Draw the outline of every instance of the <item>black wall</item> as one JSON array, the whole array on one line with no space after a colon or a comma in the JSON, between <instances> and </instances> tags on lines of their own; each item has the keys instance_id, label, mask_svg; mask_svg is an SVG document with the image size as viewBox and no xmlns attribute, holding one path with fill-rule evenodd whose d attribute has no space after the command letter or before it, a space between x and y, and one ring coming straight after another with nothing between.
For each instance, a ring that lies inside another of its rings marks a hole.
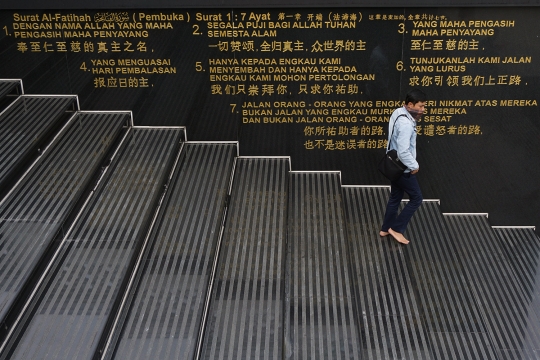
<instances>
[{"instance_id":1,"label":"black wall","mask_svg":"<svg viewBox=\"0 0 540 360\"><path fill-rule=\"evenodd\" d=\"M16 10L25 9L123 9L152 8L156 9L165 8L203 8L207 7L214 8L280 8L303 7L399 7L405 6L404 1L396 0L352 0L348 1L338 0L331 1L321 0L298 0L290 2L281 0L267 1L259 0L255 1L239 0L203 0L199 1L189 0L123 0L95 0L90 3L78 0L49 0L45 2L37 0L20 0L16 1L1 0L0 9L12 9ZM515 0L511 1L481 0L447 0L443 1L423 0L406 1L406 7L493 7L536 6L540 5L540 0Z\"/></svg>"},{"instance_id":2,"label":"black wall","mask_svg":"<svg viewBox=\"0 0 540 360\"><path fill-rule=\"evenodd\" d=\"M426 198L440 198L443 212L488 212L493 225L540 225L540 167L536 158L540 153L540 128L538 104L540 47L538 23L539 7L422 7L428 3L415 2L418 7L373 7L373 1L360 8L337 2L334 6L296 3L296 8L275 3L259 3L253 8L241 3L191 3L152 3L152 9L144 9L145 3L108 3L92 2L92 10L44 10L45 5L29 2L16 5L41 10L3 10L0 14L0 78L23 78L26 93L78 94L82 110L133 110L136 125L186 125L189 140L239 140L241 155L291 155L294 170L342 170L343 184L387 184L376 170L376 162L383 152L388 116L412 86L422 88L430 97L429 114L419 124L420 181ZM89 4L47 2L47 8L80 8ZM276 123L276 119L291 119L293 123Z\"/></svg>"}]
</instances>

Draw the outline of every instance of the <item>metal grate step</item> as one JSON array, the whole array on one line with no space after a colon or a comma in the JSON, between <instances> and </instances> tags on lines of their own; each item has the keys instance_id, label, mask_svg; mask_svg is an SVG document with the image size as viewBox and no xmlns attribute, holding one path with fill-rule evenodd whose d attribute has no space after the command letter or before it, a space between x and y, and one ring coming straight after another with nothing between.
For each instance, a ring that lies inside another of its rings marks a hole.
<instances>
[{"instance_id":1,"label":"metal grate step","mask_svg":"<svg viewBox=\"0 0 540 360\"><path fill-rule=\"evenodd\" d=\"M13 79L0 79L0 102L6 96L13 94L21 95L23 92L22 86L22 82L21 80Z\"/></svg>"},{"instance_id":2,"label":"metal grate step","mask_svg":"<svg viewBox=\"0 0 540 360\"><path fill-rule=\"evenodd\" d=\"M236 164L235 174L227 220L222 242L214 287L211 296L208 320L205 331L202 359L280 359L283 352L283 329L284 275L287 204L287 186L290 163L289 158L239 158Z\"/></svg>"},{"instance_id":3,"label":"metal grate step","mask_svg":"<svg viewBox=\"0 0 540 360\"><path fill-rule=\"evenodd\" d=\"M533 227L494 227L494 232L499 239L503 250L506 257L512 266L515 274L519 280L523 289L530 308L536 311L537 318L540 318L540 240L536 234ZM536 353L540 355L540 344L537 344Z\"/></svg>"},{"instance_id":4,"label":"metal grate step","mask_svg":"<svg viewBox=\"0 0 540 360\"><path fill-rule=\"evenodd\" d=\"M119 297L126 285L126 276L132 267L139 248L145 237L158 201L163 191L163 185L177 156L178 148L182 133L179 129L135 129L131 130L122 146L120 156L114 160L106 177L107 182L101 182L96 191L64 239L46 279L41 283L15 334L20 336L10 339L10 347L1 355L6 356L11 352L14 359L40 358L44 354L51 359L91 359L99 347L100 340L118 304Z\"/></svg>"},{"instance_id":5,"label":"metal grate step","mask_svg":"<svg viewBox=\"0 0 540 360\"><path fill-rule=\"evenodd\" d=\"M419 301L412 285L412 277L404 253L407 249L391 239L380 237L379 233L389 195L389 187L359 187L347 186L343 189L347 228L349 233L349 245L352 268L351 282L354 286L355 296L358 300L358 312L362 315L363 329L361 333L363 348L363 359L431 359L428 334L421 317Z\"/></svg>"},{"instance_id":6,"label":"metal grate step","mask_svg":"<svg viewBox=\"0 0 540 360\"><path fill-rule=\"evenodd\" d=\"M484 324L478 304L464 273L464 259L460 256L459 245L451 238L437 201L424 201L410 223L408 233L411 243L405 247L404 252L409 272L411 276L413 289L416 293L422 317L429 335L433 358L458 359L495 359L495 354L491 345L488 332Z\"/></svg>"},{"instance_id":7,"label":"metal grate step","mask_svg":"<svg viewBox=\"0 0 540 360\"><path fill-rule=\"evenodd\" d=\"M292 172L289 180L287 270L285 308L285 359L360 359L361 342L360 337L361 329L355 309L354 291L347 260L349 251L346 238L345 221L342 208L340 174L335 172L325 173L312 173Z\"/></svg>"},{"instance_id":8,"label":"metal grate step","mask_svg":"<svg viewBox=\"0 0 540 360\"><path fill-rule=\"evenodd\" d=\"M203 315L204 303L223 217L223 213L235 155L238 151L236 143L185 143L179 164L149 240L149 244L139 271L140 282L136 291L134 286L127 298L115 330L111 337L111 344L106 351L105 358L130 359L193 359L196 352L197 338ZM118 346L114 346L118 338Z\"/></svg>"},{"instance_id":9,"label":"metal grate step","mask_svg":"<svg viewBox=\"0 0 540 360\"><path fill-rule=\"evenodd\" d=\"M526 309L536 312L536 318L540 320L540 240L534 231L534 227L494 227L494 232L499 239L506 257L513 268L516 276L519 280L524 291L524 296L523 301ZM535 354L537 358L540 358L540 344L537 339L540 334L540 327L530 324L531 331L537 334L536 341L530 341L531 345L530 353ZM519 358L523 351L514 352L515 358ZM527 338L526 342L529 342Z\"/></svg>"},{"instance_id":10,"label":"metal grate step","mask_svg":"<svg viewBox=\"0 0 540 360\"><path fill-rule=\"evenodd\" d=\"M36 162L27 174L0 204L0 289L0 320L5 321L6 315L17 299L35 269L57 233L63 225L68 215L91 180L122 128L130 119L130 113L96 113L86 112L76 114L47 151ZM4 324L4 328L9 328L9 324Z\"/></svg>"},{"instance_id":11,"label":"metal grate step","mask_svg":"<svg viewBox=\"0 0 540 360\"><path fill-rule=\"evenodd\" d=\"M37 157L38 150L52 133L58 128L66 111L77 106L77 96L36 96L22 95L0 114L0 189L4 190L31 157L33 152Z\"/></svg>"},{"instance_id":12,"label":"metal grate step","mask_svg":"<svg viewBox=\"0 0 540 360\"><path fill-rule=\"evenodd\" d=\"M506 258L500 241L488 223L486 216L464 215L446 215L445 217L450 229L451 239L459 250L458 254L462 258L468 280L471 285L471 290L479 304L485 326L498 358L503 359L537 359L540 345L540 322L534 308L531 294L526 292L510 261Z\"/></svg>"}]
</instances>

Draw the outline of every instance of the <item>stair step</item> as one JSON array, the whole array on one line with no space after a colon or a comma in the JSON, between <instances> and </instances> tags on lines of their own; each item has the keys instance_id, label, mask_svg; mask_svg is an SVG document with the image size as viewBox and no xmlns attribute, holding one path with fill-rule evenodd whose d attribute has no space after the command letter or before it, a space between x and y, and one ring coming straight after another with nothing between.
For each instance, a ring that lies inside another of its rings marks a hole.
<instances>
[{"instance_id":1,"label":"stair step","mask_svg":"<svg viewBox=\"0 0 540 360\"><path fill-rule=\"evenodd\" d=\"M39 278L38 267L55 238L56 234L61 231L70 213L98 170L106 155L112 147L123 126L130 118L130 113L102 113L82 112L76 114L47 151L35 163L26 175L0 203L0 274L0 321L4 322L3 330L9 330L11 322L6 319L9 312L14 318L19 314L11 307L21 304L22 293L35 272ZM106 143L102 139L111 139Z\"/></svg>"},{"instance_id":2,"label":"stair step","mask_svg":"<svg viewBox=\"0 0 540 360\"><path fill-rule=\"evenodd\" d=\"M289 184L288 219L287 272L285 300L285 356L297 359L359 359L362 346L360 340L361 326L358 322L354 295L348 263L348 248L342 202L340 174L336 172L320 173L291 172Z\"/></svg>"},{"instance_id":3,"label":"stair step","mask_svg":"<svg viewBox=\"0 0 540 360\"><path fill-rule=\"evenodd\" d=\"M0 79L0 102L3 104L7 97L21 95L23 94L22 81L18 79Z\"/></svg>"},{"instance_id":4,"label":"stair step","mask_svg":"<svg viewBox=\"0 0 540 360\"><path fill-rule=\"evenodd\" d=\"M124 142L117 158L112 162L110 169L92 197L66 236L53 260L53 265L46 278L39 286L38 291L17 330L18 337L10 339L10 347L7 351L15 359L27 359L38 358L45 354L50 358L90 358L96 355L108 324L126 284L126 276L130 271L139 248L146 235L156 205L163 191L163 187L177 153L182 131L174 129L132 129Z\"/></svg>"},{"instance_id":5,"label":"stair step","mask_svg":"<svg viewBox=\"0 0 540 360\"><path fill-rule=\"evenodd\" d=\"M42 96L22 95L0 114L0 199L4 194L4 190L10 188L18 174L27 164L37 157L38 151L59 128L65 119L66 111L78 106L76 96Z\"/></svg>"},{"instance_id":6,"label":"stair step","mask_svg":"<svg viewBox=\"0 0 540 360\"><path fill-rule=\"evenodd\" d=\"M360 187L348 186L343 188L345 210L350 242L350 256L352 267L352 282L358 302L358 313L361 314L364 329L361 333L363 346L363 358L370 359L431 359L428 334L421 317L418 299L413 288L411 276L404 253L407 249L389 237L382 238L379 234L389 194L389 187Z\"/></svg>"},{"instance_id":7,"label":"stair step","mask_svg":"<svg viewBox=\"0 0 540 360\"><path fill-rule=\"evenodd\" d=\"M533 227L493 227L495 233L499 239L506 258L510 263L514 270L515 274L520 281L531 308L535 310L538 318L540 318L540 277L540 239L535 233ZM540 350L540 344L538 344L537 350Z\"/></svg>"},{"instance_id":8,"label":"stair step","mask_svg":"<svg viewBox=\"0 0 540 360\"><path fill-rule=\"evenodd\" d=\"M203 316L204 306L221 225L226 197L232 170L234 157L237 153L237 145L229 143L202 144L198 143L185 143L178 165L149 239L142 263L137 275L141 279L137 288L133 287L125 300L132 304L121 309L120 321L110 338L119 338L117 347L110 346L105 355L108 359L113 355L118 359L180 358L193 359L196 353L198 333Z\"/></svg>"},{"instance_id":9,"label":"stair step","mask_svg":"<svg viewBox=\"0 0 540 360\"><path fill-rule=\"evenodd\" d=\"M273 359L280 358L283 352L283 323L285 246L287 217L286 205L287 199L288 172L290 168L289 158L239 158L236 163L235 173L226 225L222 242L214 287L211 297L202 355L202 359Z\"/></svg>"},{"instance_id":10,"label":"stair step","mask_svg":"<svg viewBox=\"0 0 540 360\"><path fill-rule=\"evenodd\" d=\"M432 350L433 358L464 359L492 359L496 357L490 342L488 332L483 322L482 313L464 273L463 259L460 255L458 246L449 234L445 220L442 215L437 201L424 201L413 218L409 226L408 235L411 241L404 251L406 260L412 279L412 285L416 292L423 320L428 332Z\"/></svg>"},{"instance_id":11,"label":"stair step","mask_svg":"<svg viewBox=\"0 0 540 360\"><path fill-rule=\"evenodd\" d=\"M491 228L486 216L462 215L448 215L444 217L448 224L451 240L455 245L464 267L464 274L478 303L486 329L498 358L505 359L519 359L526 358L535 359L540 341L540 322L532 306L531 297L526 294L522 285L511 264L505 256L504 251L497 236Z\"/></svg>"}]
</instances>

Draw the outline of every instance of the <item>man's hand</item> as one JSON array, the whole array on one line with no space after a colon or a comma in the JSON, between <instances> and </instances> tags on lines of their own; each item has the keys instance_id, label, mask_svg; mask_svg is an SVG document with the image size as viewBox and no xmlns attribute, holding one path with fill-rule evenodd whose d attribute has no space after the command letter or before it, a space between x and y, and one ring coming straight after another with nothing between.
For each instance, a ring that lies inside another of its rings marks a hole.
<instances>
[{"instance_id":1,"label":"man's hand","mask_svg":"<svg viewBox=\"0 0 540 360\"><path fill-rule=\"evenodd\" d=\"M419 172L419 168L415 170L413 170L412 169L411 174L415 174Z\"/></svg>"}]
</instances>

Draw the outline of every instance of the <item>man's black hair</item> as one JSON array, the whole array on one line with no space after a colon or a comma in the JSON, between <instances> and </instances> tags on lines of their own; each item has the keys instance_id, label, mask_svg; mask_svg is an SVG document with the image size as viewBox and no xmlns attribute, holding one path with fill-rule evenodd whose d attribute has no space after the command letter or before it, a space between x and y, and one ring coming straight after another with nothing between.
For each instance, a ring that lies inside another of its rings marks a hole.
<instances>
[{"instance_id":1,"label":"man's black hair","mask_svg":"<svg viewBox=\"0 0 540 360\"><path fill-rule=\"evenodd\" d=\"M419 102L423 102L427 101L427 97L425 93L419 89L415 88L415 89L410 90L407 94L405 98L405 104L407 104L412 101L413 105Z\"/></svg>"}]
</instances>

